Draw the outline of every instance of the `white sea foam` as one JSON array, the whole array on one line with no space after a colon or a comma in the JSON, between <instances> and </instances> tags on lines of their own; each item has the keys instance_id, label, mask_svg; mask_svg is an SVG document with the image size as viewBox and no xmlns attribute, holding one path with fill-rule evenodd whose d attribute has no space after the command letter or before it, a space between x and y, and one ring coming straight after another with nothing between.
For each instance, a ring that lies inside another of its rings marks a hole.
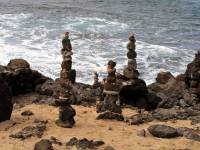
<instances>
[{"instance_id":1,"label":"white sea foam","mask_svg":"<svg viewBox=\"0 0 200 150\"><path fill-rule=\"evenodd\" d=\"M93 72L96 71L100 74L100 79L106 76L106 65L108 60L112 59L117 62L117 68L118 72L122 73L124 67L127 63L126 54L126 44L127 40L115 35L119 35L122 33L127 33L128 25L115 20L109 20L97 18L73 17L61 17L59 21L54 21L59 18L53 18L52 20L46 19L33 20L36 19L30 14L8 14L0 15L0 64L6 65L10 59L17 58L23 58L30 62L32 68L38 70L46 75L55 79L59 77L60 72L61 56L60 54L62 33L67 30L71 32L72 43L74 55L73 56L73 66L77 71L77 80L83 82L88 83L92 83L93 79ZM139 72L141 73L141 77L145 79L150 84L154 79L156 74L161 70L168 70L175 74L182 72L185 69L184 65L191 59L188 54L184 54L181 58L176 48L172 48L160 45L154 45L141 41L137 41L137 50L138 55L137 59ZM32 23L37 21L37 25Z\"/></svg>"}]
</instances>

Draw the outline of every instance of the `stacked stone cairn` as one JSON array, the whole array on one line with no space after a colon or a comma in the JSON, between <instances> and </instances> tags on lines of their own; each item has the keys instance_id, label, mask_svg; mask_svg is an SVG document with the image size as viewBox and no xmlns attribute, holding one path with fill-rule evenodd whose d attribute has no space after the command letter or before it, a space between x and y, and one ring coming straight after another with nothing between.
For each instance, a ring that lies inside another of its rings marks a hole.
<instances>
[{"instance_id":1,"label":"stacked stone cairn","mask_svg":"<svg viewBox=\"0 0 200 150\"><path fill-rule=\"evenodd\" d=\"M115 68L116 64L117 63L111 60L110 60L107 65L107 71L108 75L106 81L105 79L104 88L104 92L103 90L104 98L103 103L102 103L100 108L99 109L97 105L97 112L110 111L116 113L121 113L121 109L120 106L117 105L117 101L119 100L119 92L120 86L118 82L117 83L116 74L116 70Z\"/></svg>"},{"instance_id":2,"label":"stacked stone cairn","mask_svg":"<svg viewBox=\"0 0 200 150\"><path fill-rule=\"evenodd\" d=\"M69 37L69 32L66 32L64 37L62 41L63 48L61 50L62 58L63 60L61 66L62 69L60 75L60 80L65 83L75 83L76 73L77 72L73 69L72 68L72 57L73 53L72 52L72 48L71 43Z\"/></svg>"},{"instance_id":3,"label":"stacked stone cairn","mask_svg":"<svg viewBox=\"0 0 200 150\"><path fill-rule=\"evenodd\" d=\"M135 78L137 79L139 75L139 73L137 69L137 65L136 60L137 53L135 51L136 46L135 43L136 41L134 35L130 35L132 36L129 36L129 43L127 45L128 53L127 51L128 64L126 68L124 70L124 75L127 79L132 80L130 79L135 79Z\"/></svg>"},{"instance_id":4,"label":"stacked stone cairn","mask_svg":"<svg viewBox=\"0 0 200 150\"><path fill-rule=\"evenodd\" d=\"M135 44L136 40L133 34L129 36L129 41L127 45L128 53L127 51L128 64L124 69L123 73L125 78L122 82L122 86L120 90L119 97L120 95L120 102L123 103L133 105L137 107L144 108L146 107L147 103L147 98L148 90L145 81L141 79L139 79L139 73L137 69L136 57L137 55L136 50L135 52L136 46Z\"/></svg>"},{"instance_id":5,"label":"stacked stone cairn","mask_svg":"<svg viewBox=\"0 0 200 150\"><path fill-rule=\"evenodd\" d=\"M70 98L71 94L70 91L64 90L66 91L62 91L61 90L59 99L55 101L55 105L58 106L59 106L59 116L58 120L55 121L56 125L64 128L71 128L73 127L75 123L74 116L76 115L76 111L74 109L70 104L71 104Z\"/></svg>"}]
</instances>

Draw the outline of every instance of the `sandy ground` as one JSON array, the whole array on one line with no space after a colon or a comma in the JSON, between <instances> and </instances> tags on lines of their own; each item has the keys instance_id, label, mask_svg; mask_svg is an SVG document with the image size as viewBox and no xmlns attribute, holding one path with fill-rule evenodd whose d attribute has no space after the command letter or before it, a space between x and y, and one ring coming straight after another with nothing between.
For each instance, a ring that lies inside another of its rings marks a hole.
<instances>
[{"instance_id":1,"label":"sandy ground","mask_svg":"<svg viewBox=\"0 0 200 150\"><path fill-rule=\"evenodd\" d=\"M166 124L175 127L187 127L194 128L197 126L192 126L189 121L163 122L158 122L156 121L137 126L135 125L128 125L127 123L115 121L107 120L108 121L100 120L96 120L97 113L95 112L95 108L90 108L79 106L73 106L76 110L77 114L75 118L77 124L71 129L67 129L59 127L55 125L55 121L58 116L58 108L46 105L38 105L32 104L25 107L16 109L15 109L12 115L11 120L6 122L0 123L0 150L24 150L33 149L35 143L41 139L36 137L32 137L25 140L14 139L9 137L10 134L13 134L19 131L23 128L29 125L34 125L34 120L37 119L48 120L47 129L44 133L43 138L49 138L53 136L60 140L61 142L66 143L69 139L73 137L82 138L87 138L91 140L103 140L105 143L105 145L109 145L113 147L117 150L174 150L187 149L196 150L200 149L200 142L189 140L183 137L172 139L160 139L152 136L147 132L147 137L141 137L136 134L142 129L146 129L152 124ZM28 117L21 116L21 113L25 110L31 110L35 115ZM123 110L124 115L128 116L134 113L134 111L129 109ZM62 150L67 149L64 144L63 146L53 145L56 150ZM16 125L12 126L13 122L16 122ZM99 148L103 150L103 147ZM73 150L74 148L70 148Z\"/></svg>"}]
</instances>

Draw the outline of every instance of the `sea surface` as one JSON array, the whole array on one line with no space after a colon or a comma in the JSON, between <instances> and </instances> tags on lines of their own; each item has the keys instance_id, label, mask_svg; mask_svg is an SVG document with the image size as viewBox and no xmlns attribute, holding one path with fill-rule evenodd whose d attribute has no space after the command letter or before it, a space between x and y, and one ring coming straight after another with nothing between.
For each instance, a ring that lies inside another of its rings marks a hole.
<instances>
[{"instance_id":1,"label":"sea surface","mask_svg":"<svg viewBox=\"0 0 200 150\"><path fill-rule=\"evenodd\" d=\"M58 78L60 73L61 67L60 65L62 60L60 52L61 46L61 40L64 32L69 30L74 53L73 58L73 68L77 70L77 81L91 84L93 81L93 72L97 71L102 79L106 74L106 63L111 59L117 62L117 71L122 73L124 68L127 63L126 52L127 52L126 45L128 41L128 35L133 32L137 40L136 46L138 69L140 73L140 77L144 79L149 84L154 81L156 74L160 71L169 71L176 75L184 72L186 66L194 57L194 55L200 47L200 0L0 0L0 65L6 65L12 58L24 58L30 63L32 68L38 70L47 76L54 78Z\"/></svg>"}]
</instances>

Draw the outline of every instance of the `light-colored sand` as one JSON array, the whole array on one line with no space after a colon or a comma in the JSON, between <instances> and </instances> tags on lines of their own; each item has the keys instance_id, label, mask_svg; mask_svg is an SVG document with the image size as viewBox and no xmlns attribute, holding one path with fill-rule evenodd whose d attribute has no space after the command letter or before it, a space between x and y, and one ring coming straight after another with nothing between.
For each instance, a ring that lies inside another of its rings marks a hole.
<instances>
[{"instance_id":1,"label":"light-colored sand","mask_svg":"<svg viewBox=\"0 0 200 150\"><path fill-rule=\"evenodd\" d=\"M18 139L9 138L9 135L15 133L19 131L23 128L29 125L34 125L33 121L37 118L38 119L48 120L47 129L44 133L43 138L49 138L53 136L57 138L64 143L73 137L82 138L84 137L89 139L98 140L103 140L107 145L111 145L117 150L170 150L187 149L196 150L200 149L200 142L189 140L183 137L172 139L161 139L153 137L147 132L147 137L141 137L137 136L137 132L142 129L147 129L149 125L154 124L165 124L170 125L174 127L189 127L194 128L189 121L166 122L153 122L138 126L134 125L131 126L123 122L113 121L107 120L109 121L97 120L95 119L97 115L94 108L90 108L79 106L73 106L76 110L77 114L75 118L76 122L76 126L71 129L67 129L56 126L54 123L58 116L58 108L45 105L36 105L32 104L22 108L14 110L12 116L11 121L7 121L0 124L0 150L29 150L33 149L35 143L41 139L36 137L32 137L22 141ZM30 110L34 112L34 116L29 117L25 117L21 116L21 112L25 110ZM134 110L127 109L123 111L125 115L130 115L134 113ZM58 150L63 150L67 147L63 146L54 145L54 148ZM18 123L12 127L13 122Z\"/></svg>"}]
</instances>

